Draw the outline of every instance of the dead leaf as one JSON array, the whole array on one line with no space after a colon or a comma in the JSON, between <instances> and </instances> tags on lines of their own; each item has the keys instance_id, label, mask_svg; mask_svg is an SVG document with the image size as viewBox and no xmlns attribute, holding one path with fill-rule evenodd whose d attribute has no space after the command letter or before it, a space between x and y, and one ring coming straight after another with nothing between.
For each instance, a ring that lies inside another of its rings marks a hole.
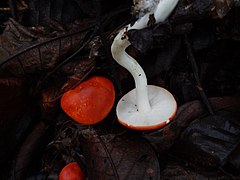
<instances>
[{"instance_id":1,"label":"dead leaf","mask_svg":"<svg viewBox=\"0 0 240 180\"><path fill-rule=\"evenodd\" d=\"M27 74L40 73L38 72L48 71L56 66L57 64L77 50L84 42L84 39L88 33L92 26L86 27L72 26L72 29L67 30L58 34L54 37L35 35L25 27L16 22L11 18L7 23L7 27L3 33L0 37L0 60L0 72L1 76L9 77L10 76L24 76Z\"/></svg>"},{"instance_id":2,"label":"dead leaf","mask_svg":"<svg viewBox=\"0 0 240 180\"><path fill-rule=\"evenodd\" d=\"M104 179L129 180L133 179L150 180L148 179L156 180L160 180L160 169L157 157L151 146L143 139L139 137L132 134L126 134L118 136L112 134L104 135L100 135L94 130L92 129L83 131L83 151L86 158L87 164L88 180L97 179L101 180Z\"/></svg>"},{"instance_id":3,"label":"dead leaf","mask_svg":"<svg viewBox=\"0 0 240 180\"><path fill-rule=\"evenodd\" d=\"M239 139L240 131L240 113L232 113L225 111L218 111L215 115L198 118L191 123L184 131L181 135L181 137L177 144L178 144L178 152L189 160L194 163L200 165L204 167L222 167L229 161L229 157L234 150L240 145L240 137ZM236 171L235 174L240 171L235 166Z\"/></svg>"},{"instance_id":4,"label":"dead leaf","mask_svg":"<svg viewBox=\"0 0 240 180\"><path fill-rule=\"evenodd\" d=\"M156 149L159 153L163 153L173 146L178 139L180 135L180 134L191 122L197 118L203 116L207 114L207 111L204 106L200 101L196 100L191 102L186 103L179 107L176 115L172 122L170 124L159 130L147 133L143 135ZM238 112L240 108L240 102L239 97L217 97L213 98L210 98L209 100L212 106L215 111L224 110L222 109L232 112Z\"/></svg>"}]
</instances>

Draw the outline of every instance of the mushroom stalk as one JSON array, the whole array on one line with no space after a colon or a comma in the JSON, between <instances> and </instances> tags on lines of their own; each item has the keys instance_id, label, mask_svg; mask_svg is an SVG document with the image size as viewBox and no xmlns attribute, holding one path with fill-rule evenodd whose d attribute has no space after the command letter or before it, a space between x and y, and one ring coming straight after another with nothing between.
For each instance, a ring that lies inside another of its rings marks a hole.
<instances>
[{"instance_id":1,"label":"mushroom stalk","mask_svg":"<svg viewBox=\"0 0 240 180\"><path fill-rule=\"evenodd\" d=\"M122 66L128 70L132 75L134 79L136 88L136 101L139 113L146 113L152 110L151 109L151 108L148 96L147 78L143 70L136 60L130 56L125 52L125 50L130 44L124 30L121 30L115 38L112 44L111 49L113 58ZM150 12L146 14L141 18L137 21L135 23L133 26L128 25L128 30L131 29L141 29L147 27L147 24L149 20L149 15L153 13L156 21L156 23L164 21L170 14L178 3L178 0L160 0L154 12Z\"/></svg>"},{"instance_id":2,"label":"mushroom stalk","mask_svg":"<svg viewBox=\"0 0 240 180\"><path fill-rule=\"evenodd\" d=\"M157 23L165 21L172 11L173 11L177 4L179 0L159 0L159 2L157 6L154 11L155 12L150 12L146 13L143 17L136 21L133 26L128 25L128 30L133 29L141 29L146 28L149 20L149 16L152 14L154 14L154 19L155 17L156 23Z\"/></svg>"},{"instance_id":3,"label":"mushroom stalk","mask_svg":"<svg viewBox=\"0 0 240 180\"><path fill-rule=\"evenodd\" d=\"M136 60L134 59L125 52L125 50L130 44L126 36L123 39L124 33L123 29L115 38L113 43L111 47L112 54L114 59L122 66L128 70L132 75L134 79L136 88L136 98L138 109L139 112L143 112L144 113L148 112L152 109L151 108L148 97L147 84L147 79L145 74L143 70Z\"/></svg>"}]
</instances>

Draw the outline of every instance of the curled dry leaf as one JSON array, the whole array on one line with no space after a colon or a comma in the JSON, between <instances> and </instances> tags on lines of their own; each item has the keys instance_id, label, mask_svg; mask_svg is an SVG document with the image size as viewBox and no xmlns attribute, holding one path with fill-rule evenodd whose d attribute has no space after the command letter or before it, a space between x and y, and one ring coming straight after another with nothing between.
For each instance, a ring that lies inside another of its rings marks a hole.
<instances>
[{"instance_id":1,"label":"curled dry leaf","mask_svg":"<svg viewBox=\"0 0 240 180\"><path fill-rule=\"evenodd\" d=\"M148 142L141 138L132 134L118 135L109 134L107 135L101 135L92 129L88 129L83 131L82 144L84 144L82 148L87 162L87 171L89 180L98 179L100 180L105 179L128 180L135 179L150 180L148 179L156 180L160 180L160 169L158 159L155 153L152 148L148 143Z\"/></svg>"}]
</instances>

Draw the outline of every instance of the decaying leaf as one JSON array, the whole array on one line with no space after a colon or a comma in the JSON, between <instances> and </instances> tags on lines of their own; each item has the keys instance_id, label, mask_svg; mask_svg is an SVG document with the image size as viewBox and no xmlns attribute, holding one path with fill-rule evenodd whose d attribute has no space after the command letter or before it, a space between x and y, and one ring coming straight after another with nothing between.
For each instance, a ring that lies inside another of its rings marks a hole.
<instances>
[{"instance_id":1,"label":"decaying leaf","mask_svg":"<svg viewBox=\"0 0 240 180\"><path fill-rule=\"evenodd\" d=\"M134 179L149 180L149 179L156 180L160 180L160 170L158 160L156 155L152 148L148 143L148 142L141 138L132 134L116 135L111 134L105 135L99 135L94 129L90 129L83 132L83 151L86 158L87 164L87 168L88 176L89 180L101 179L122 180L130 180Z\"/></svg>"},{"instance_id":2,"label":"decaying leaf","mask_svg":"<svg viewBox=\"0 0 240 180\"><path fill-rule=\"evenodd\" d=\"M61 62L65 58L70 54L74 52L84 43L84 39L88 33L91 28L82 26L73 26L68 30L59 33L57 36L53 37L34 35L30 30L14 21L15 20L11 19L7 22L7 26L4 32L0 38L0 56L1 60L0 63L1 67L0 72L1 76L24 76L25 74L29 74L38 73L42 71L47 71L55 67L57 63Z\"/></svg>"},{"instance_id":3,"label":"decaying leaf","mask_svg":"<svg viewBox=\"0 0 240 180\"><path fill-rule=\"evenodd\" d=\"M216 115L208 116L202 118L198 118L191 123L181 135L180 141L179 139L178 143L179 145L178 150L188 159L196 164L201 165L205 167L218 167L223 166L229 161L229 157L236 147L240 146L240 136L239 138L240 132L240 114L223 111L219 111ZM235 167L236 170L239 167ZM239 172L239 170L235 173Z\"/></svg>"},{"instance_id":4,"label":"decaying leaf","mask_svg":"<svg viewBox=\"0 0 240 180\"><path fill-rule=\"evenodd\" d=\"M159 153L163 153L171 147L173 146L173 145L178 139L181 133L191 122L197 118L207 114L207 111L201 102L197 100L194 101L190 102L189 102L179 107L177 113L175 117L171 123L165 127L159 130L144 134L143 137L144 137L149 140ZM227 110L228 111L238 112L240 108L240 101L238 97L221 97L217 98L211 98L209 99L214 110L217 111L223 109Z\"/></svg>"}]
</instances>

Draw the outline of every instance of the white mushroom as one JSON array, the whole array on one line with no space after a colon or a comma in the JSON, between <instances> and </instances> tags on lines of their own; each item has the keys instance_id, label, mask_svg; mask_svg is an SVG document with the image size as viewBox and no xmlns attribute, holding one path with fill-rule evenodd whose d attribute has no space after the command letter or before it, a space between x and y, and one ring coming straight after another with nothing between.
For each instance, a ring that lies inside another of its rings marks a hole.
<instances>
[{"instance_id":1,"label":"white mushroom","mask_svg":"<svg viewBox=\"0 0 240 180\"><path fill-rule=\"evenodd\" d=\"M125 29L122 29L115 38L111 47L112 55L115 60L122 66L126 68L132 75L134 79L136 88L131 91L122 97L118 103L116 110L119 122L124 125L130 128L137 130L150 130L159 128L163 126L169 122L174 116L176 112L177 106L176 102L174 98L170 92L163 88L151 85L147 85L147 79L145 74L143 70L136 60L126 53L125 49L131 44L125 34ZM160 22L165 20L169 15L177 4L178 0L160 0L160 1L154 12L156 22ZM128 29L140 29L146 27L147 25L149 13L148 13L140 19L132 26L128 26Z\"/></svg>"}]
</instances>

